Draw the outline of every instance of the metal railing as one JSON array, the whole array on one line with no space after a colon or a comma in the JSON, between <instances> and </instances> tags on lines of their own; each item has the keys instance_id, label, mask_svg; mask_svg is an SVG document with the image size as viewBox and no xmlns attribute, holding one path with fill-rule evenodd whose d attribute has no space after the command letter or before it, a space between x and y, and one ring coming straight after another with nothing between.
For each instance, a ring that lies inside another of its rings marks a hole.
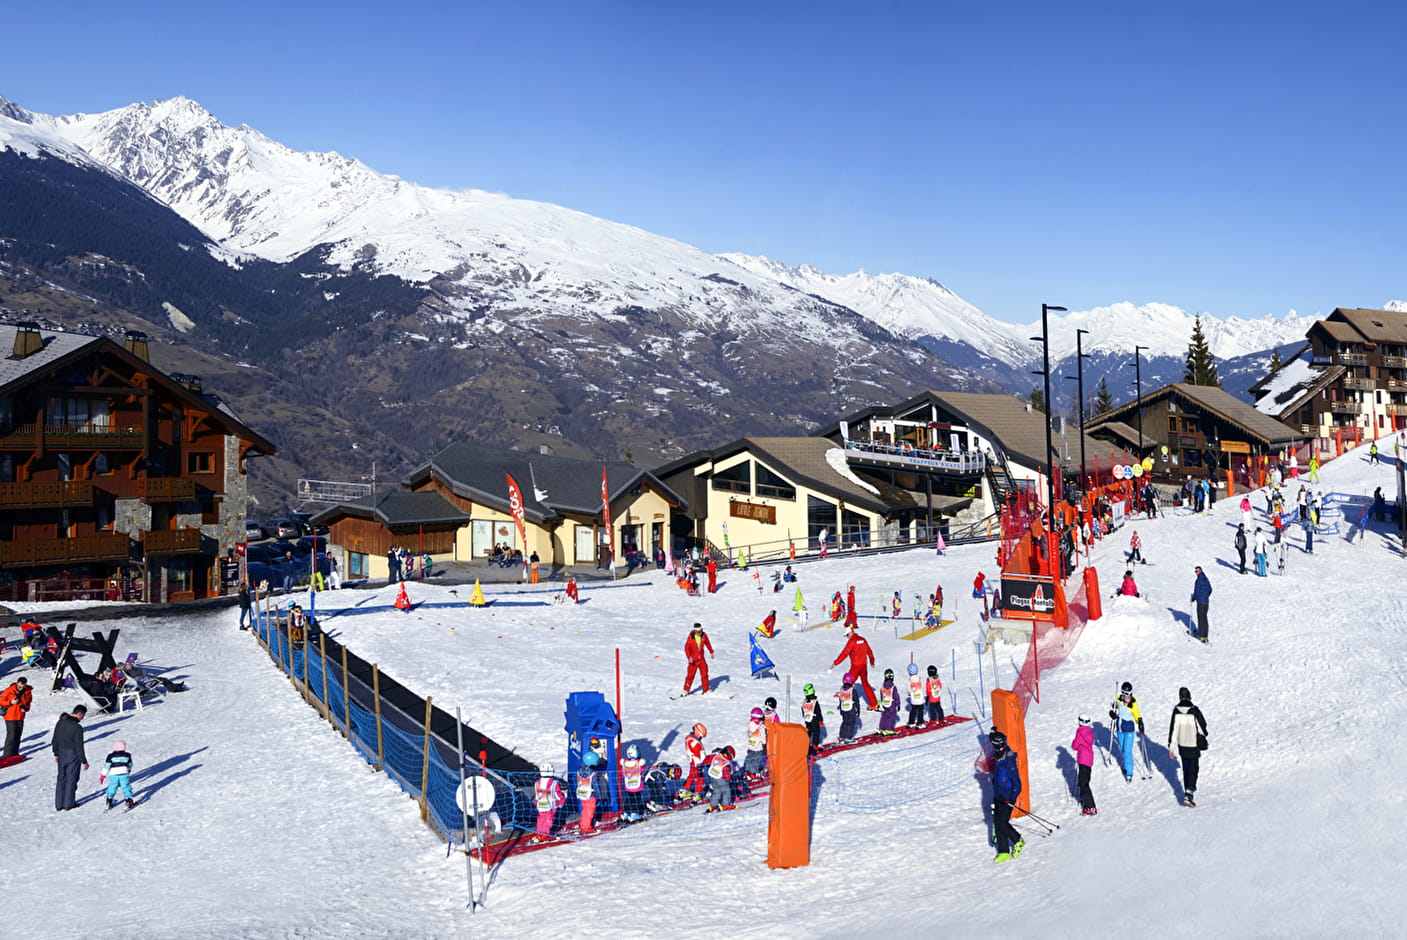
<instances>
[{"instance_id":1,"label":"metal railing","mask_svg":"<svg viewBox=\"0 0 1407 940\"><path fill-rule=\"evenodd\" d=\"M978 451L929 450L905 444L880 444L851 440L846 442L845 452L847 459L936 469L963 474L980 474L985 470L987 462L984 454Z\"/></svg>"}]
</instances>

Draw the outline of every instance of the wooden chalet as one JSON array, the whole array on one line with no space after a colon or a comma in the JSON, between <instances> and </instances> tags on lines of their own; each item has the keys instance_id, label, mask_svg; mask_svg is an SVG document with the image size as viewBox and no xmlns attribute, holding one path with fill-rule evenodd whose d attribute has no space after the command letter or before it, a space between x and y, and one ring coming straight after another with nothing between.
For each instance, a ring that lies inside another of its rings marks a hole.
<instances>
[{"instance_id":1,"label":"wooden chalet","mask_svg":"<svg viewBox=\"0 0 1407 940\"><path fill-rule=\"evenodd\" d=\"M12 350L0 363L0 571L6 593L20 600L62 595L44 587L57 579L73 584L71 594L165 601L207 597L229 589L239 567L216 561L230 558L243 535L247 490L245 461L251 456L275 454L275 446L240 422L219 399L204 393L197 377L165 374L150 364L146 336L130 331L121 345L105 337L41 330L35 323L0 324L0 347Z\"/></svg>"}]
</instances>

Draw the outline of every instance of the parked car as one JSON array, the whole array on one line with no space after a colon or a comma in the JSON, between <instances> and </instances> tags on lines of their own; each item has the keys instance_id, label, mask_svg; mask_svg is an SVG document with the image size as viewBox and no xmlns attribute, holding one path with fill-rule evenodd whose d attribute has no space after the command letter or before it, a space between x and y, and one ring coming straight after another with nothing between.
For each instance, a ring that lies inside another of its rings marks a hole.
<instances>
[{"instance_id":1,"label":"parked car","mask_svg":"<svg viewBox=\"0 0 1407 940\"><path fill-rule=\"evenodd\" d=\"M279 539L294 539L299 537L302 533L298 523L291 519L278 519L269 524L273 527L273 532L272 537Z\"/></svg>"},{"instance_id":2,"label":"parked car","mask_svg":"<svg viewBox=\"0 0 1407 940\"><path fill-rule=\"evenodd\" d=\"M299 527L299 535L307 535L312 534L311 514L306 512L291 512L289 520Z\"/></svg>"},{"instance_id":3,"label":"parked car","mask_svg":"<svg viewBox=\"0 0 1407 940\"><path fill-rule=\"evenodd\" d=\"M265 536L262 526L256 520L245 520L245 537L246 541L251 541L262 540Z\"/></svg>"},{"instance_id":4,"label":"parked car","mask_svg":"<svg viewBox=\"0 0 1407 940\"><path fill-rule=\"evenodd\" d=\"M314 551L321 553L326 553L328 546L328 538L324 535L305 535L297 540L295 551L305 554Z\"/></svg>"},{"instance_id":5,"label":"parked car","mask_svg":"<svg viewBox=\"0 0 1407 940\"><path fill-rule=\"evenodd\" d=\"M285 539L280 539L269 544L277 554L278 558L282 559L289 552L293 553L295 557L306 554L307 550L300 547L296 542Z\"/></svg>"},{"instance_id":6,"label":"parked car","mask_svg":"<svg viewBox=\"0 0 1407 940\"><path fill-rule=\"evenodd\" d=\"M281 572L275 566L265 563L251 560L247 562L246 567L247 578L250 585L257 590L261 583L266 581L271 589L276 589L282 585L283 577Z\"/></svg>"}]
</instances>

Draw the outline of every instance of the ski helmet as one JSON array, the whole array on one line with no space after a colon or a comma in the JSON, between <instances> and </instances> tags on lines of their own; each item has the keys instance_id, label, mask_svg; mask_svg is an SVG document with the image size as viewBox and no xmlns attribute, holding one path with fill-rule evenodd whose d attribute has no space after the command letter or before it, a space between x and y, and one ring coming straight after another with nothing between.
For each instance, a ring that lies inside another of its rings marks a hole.
<instances>
[{"instance_id":1,"label":"ski helmet","mask_svg":"<svg viewBox=\"0 0 1407 940\"><path fill-rule=\"evenodd\" d=\"M885 681L892 681L894 677L894 671L891 669L886 669L884 673L884 677Z\"/></svg>"},{"instance_id":2,"label":"ski helmet","mask_svg":"<svg viewBox=\"0 0 1407 940\"><path fill-rule=\"evenodd\" d=\"M919 668L916 663L910 663L908 666L908 674L911 676L918 674Z\"/></svg>"},{"instance_id":3,"label":"ski helmet","mask_svg":"<svg viewBox=\"0 0 1407 940\"><path fill-rule=\"evenodd\" d=\"M774 710L778 707L777 698L768 696L764 701L764 708L767 709Z\"/></svg>"},{"instance_id":4,"label":"ski helmet","mask_svg":"<svg viewBox=\"0 0 1407 940\"><path fill-rule=\"evenodd\" d=\"M989 736L989 741L994 751L999 751L1004 750L1007 746L1007 739L1003 732L993 730Z\"/></svg>"},{"instance_id":5,"label":"ski helmet","mask_svg":"<svg viewBox=\"0 0 1407 940\"><path fill-rule=\"evenodd\" d=\"M765 716L761 707L754 707L751 711L750 716L753 721L760 721Z\"/></svg>"},{"instance_id":6,"label":"ski helmet","mask_svg":"<svg viewBox=\"0 0 1407 940\"><path fill-rule=\"evenodd\" d=\"M810 697L814 697L816 693L814 685L810 683L806 683L803 687L803 695Z\"/></svg>"},{"instance_id":7,"label":"ski helmet","mask_svg":"<svg viewBox=\"0 0 1407 940\"><path fill-rule=\"evenodd\" d=\"M730 745L723 747L722 752L723 756L728 760L732 760L735 755L735 749Z\"/></svg>"},{"instance_id":8,"label":"ski helmet","mask_svg":"<svg viewBox=\"0 0 1407 940\"><path fill-rule=\"evenodd\" d=\"M639 753L638 745L634 744L629 744L626 749L626 757L631 760L638 759Z\"/></svg>"},{"instance_id":9,"label":"ski helmet","mask_svg":"<svg viewBox=\"0 0 1407 940\"><path fill-rule=\"evenodd\" d=\"M588 751L583 757L583 765L588 768L596 767L600 762L600 757L595 751Z\"/></svg>"},{"instance_id":10,"label":"ski helmet","mask_svg":"<svg viewBox=\"0 0 1407 940\"><path fill-rule=\"evenodd\" d=\"M1125 694L1130 694L1134 690L1130 682L1124 681L1121 686L1121 692Z\"/></svg>"},{"instance_id":11,"label":"ski helmet","mask_svg":"<svg viewBox=\"0 0 1407 940\"><path fill-rule=\"evenodd\" d=\"M843 684L848 685L853 684L855 680L854 675L848 672L843 675Z\"/></svg>"},{"instance_id":12,"label":"ski helmet","mask_svg":"<svg viewBox=\"0 0 1407 940\"><path fill-rule=\"evenodd\" d=\"M937 668L935 665L930 664L927 668L927 675L930 677L937 677L938 673Z\"/></svg>"},{"instance_id":13,"label":"ski helmet","mask_svg":"<svg viewBox=\"0 0 1407 940\"><path fill-rule=\"evenodd\" d=\"M695 737L700 738L706 737L707 733L707 728L703 723L698 722L693 725L692 732Z\"/></svg>"},{"instance_id":14,"label":"ski helmet","mask_svg":"<svg viewBox=\"0 0 1407 940\"><path fill-rule=\"evenodd\" d=\"M550 763L543 763L540 768L540 774L544 777L551 777L554 773L554 766Z\"/></svg>"},{"instance_id":15,"label":"ski helmet","mask_svg":"<svg viewBox=\"0 0 1407 940\"><path fill-rule=\"evenodd\" d=\"M1086 715L1080 715L1078 719L1080 725L1087 726L1091 724L1091 718Z\"/></svg>"}]
</instances>

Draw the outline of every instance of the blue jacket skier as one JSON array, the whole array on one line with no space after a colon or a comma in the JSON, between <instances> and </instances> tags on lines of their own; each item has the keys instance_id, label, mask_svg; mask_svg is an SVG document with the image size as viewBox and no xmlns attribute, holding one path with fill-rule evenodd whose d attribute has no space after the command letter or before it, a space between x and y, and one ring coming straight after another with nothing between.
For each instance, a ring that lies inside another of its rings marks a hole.
<instances>
[{"instance_id":1,"label":"blue jacket skier","mask_svg":"<svg viewBox=\"0 0 1407 940\"><path fill-rule=\"evenodd\" d=\"M1008 748L1006 736L1001 732L993 730L989 737L993 761L993 825L998 853L993 861L999 863L1007 861L1019 855L1026 844L1020 834L1010 823L1010 817L1015 802L1023 789L1015 752Z\"/></svg>"},{"instance_id":2,"label":"blue jacket skier","mask_svg":"<svg viewBox=\"0 0 1407 940\"><path fill-rule=\"evenodd\" d=\"M1135 733L1143 733L1144 724L1135 698L1132 693L1132 684L1124 681L1119 695L1111 706L1109 714L1114 730L1117 734L1126 781L1132 781L1134 772L1134 749Z\"/></svg>"}]
</instances>

